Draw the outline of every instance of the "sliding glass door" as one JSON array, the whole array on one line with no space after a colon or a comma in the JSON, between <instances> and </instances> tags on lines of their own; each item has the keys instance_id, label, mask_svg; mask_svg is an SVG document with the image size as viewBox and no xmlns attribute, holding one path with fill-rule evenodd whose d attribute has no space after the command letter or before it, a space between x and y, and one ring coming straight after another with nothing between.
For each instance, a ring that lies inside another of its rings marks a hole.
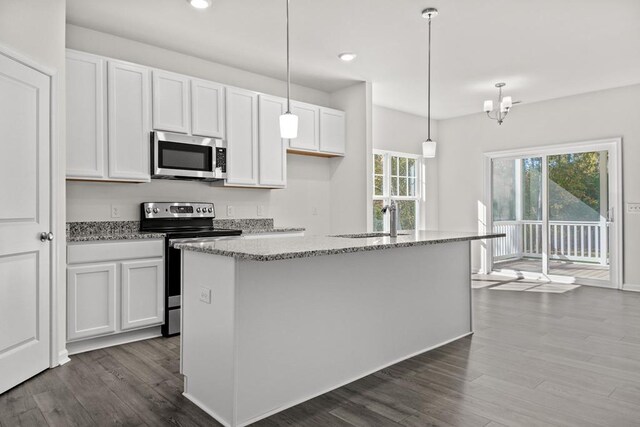
<instances>
[{"instance_id":1,"label":"sliding glass door","mask_svg":"<svg viewBox=\"0 0 640 427\"><path fill-rule=\"evenodd\" d=\"M543 269L542 260L542 215L543 211L542 190L542 157L530 157L528 158L506 158L494 159L492 163L492 211L493 231L507 234L506 238L495 240L493 247L493 255L494 269L542 273Z\"/></svg>"},{"instance_id":2,"label":"sliding glass door","mask_svg":"<svg viewBox=\"0 0 640 427\"><path fill-rule=\"evenodd\" d=\"M571 282L607 286L617 286L618 279L612 275L612 262L616 254L616 224L612 220L613 204L611 195L620 192L611 169L611 149L588 150L585 146L572 149L549 149L547 154L542 149L537 156L530 151L521 155L514 153L491 153L487 155L490 168L490 227L495 232L505 233L507 237L491 243L489 266L494 271L534 278L545 278L556 281Z\"/></svg>"},{"instance_id":3,"label":"sliding glass door","mask_svg":"<svg viewBox=\"0 0 640 427\"><path fill-rule=\"evenodd\" d=\"M547 157L548 169L549 255L549 274L573 277L578 279L609 280L610 273L609 244L609 228L608 153L604 151L553 155Z\"/></svg>"}]
</instances>

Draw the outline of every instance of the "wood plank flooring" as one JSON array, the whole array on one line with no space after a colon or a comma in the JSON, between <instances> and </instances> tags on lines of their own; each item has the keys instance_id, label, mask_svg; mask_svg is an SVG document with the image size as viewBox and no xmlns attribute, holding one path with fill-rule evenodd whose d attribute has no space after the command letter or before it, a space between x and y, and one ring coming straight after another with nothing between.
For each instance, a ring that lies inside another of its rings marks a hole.
<instances>
[{"instance_id":1,"label":"wood plank flooring","mask_svg":"<svg viewBox=\"0 0 640 427\"><path fill-rule=\"evenodd\" d=\"M472 336L405 361L261 421L257 426L536 426L640 426L640 294L585 287L560 294L492 291L488 288L473 289L476 333ZM0 396L0 425L4 427L25 426L164 426L218 426L215 421L181 395L182 379L179 373L179 342L177 338L161 338L75 355L67 365L43 373Z\"/></svg>"}]
</instances>

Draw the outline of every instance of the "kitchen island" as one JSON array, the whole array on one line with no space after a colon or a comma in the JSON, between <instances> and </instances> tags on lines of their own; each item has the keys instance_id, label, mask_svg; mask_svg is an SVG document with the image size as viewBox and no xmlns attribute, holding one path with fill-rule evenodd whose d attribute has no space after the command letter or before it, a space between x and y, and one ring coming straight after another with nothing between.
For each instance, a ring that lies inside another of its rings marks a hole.
<instances>
[{"instance_id":1,"label":"kitchen island","mask_svg":"<svg viewBox=\"0 0 640 427\"><path fill-rule=\"evenodd\" d=\"M504 236L499 234L421 231L392 238L366 235L293 237L258 240L229 240L175 245L182 250L183 278L181 369L186 378L184 395L224 425L243 426L341 386L400 361L472 334L470 241Z\"/></svg>"}]
</instances>

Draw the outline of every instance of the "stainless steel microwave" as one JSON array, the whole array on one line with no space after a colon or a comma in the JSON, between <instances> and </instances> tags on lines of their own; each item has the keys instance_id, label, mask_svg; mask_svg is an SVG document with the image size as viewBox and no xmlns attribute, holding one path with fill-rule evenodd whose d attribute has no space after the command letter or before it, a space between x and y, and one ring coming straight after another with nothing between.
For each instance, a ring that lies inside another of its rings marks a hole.
<instances>
[{"instance_id":1,"label":"stainless steel microwave","mask_svg":"<svg viewBox=\"0 0 640 427\"><path fill-rule=\"evenodd\" d=\"M159 179L183 179L212 181L226 179L226 143L220 139L194 136L164 132L151 132L151 162L152 178Z\"/></svg>"}]
</instances>

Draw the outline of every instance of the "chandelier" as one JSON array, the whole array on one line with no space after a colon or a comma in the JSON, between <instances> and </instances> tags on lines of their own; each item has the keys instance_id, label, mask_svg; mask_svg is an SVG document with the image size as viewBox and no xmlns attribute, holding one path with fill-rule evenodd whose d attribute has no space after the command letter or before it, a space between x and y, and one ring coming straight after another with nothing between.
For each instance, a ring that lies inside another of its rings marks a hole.
<instances>
[{"instance_id":1,"label":"chandelier","mask_svg":"<svg viewBox=\"0 0 640 427\"><path fill-rule=\"evenodd\" d=\"M513 102L511 96L503 96L502 89L507 83L500 82L495 84L495 87L499 90L497 106L494 111L494 105L492 100L488 100L484 101L484 111L490 119L497 121L498 125L501 125L506 117L510 111L513 105L519 102Z\"/></svg>"}]
</instances>

